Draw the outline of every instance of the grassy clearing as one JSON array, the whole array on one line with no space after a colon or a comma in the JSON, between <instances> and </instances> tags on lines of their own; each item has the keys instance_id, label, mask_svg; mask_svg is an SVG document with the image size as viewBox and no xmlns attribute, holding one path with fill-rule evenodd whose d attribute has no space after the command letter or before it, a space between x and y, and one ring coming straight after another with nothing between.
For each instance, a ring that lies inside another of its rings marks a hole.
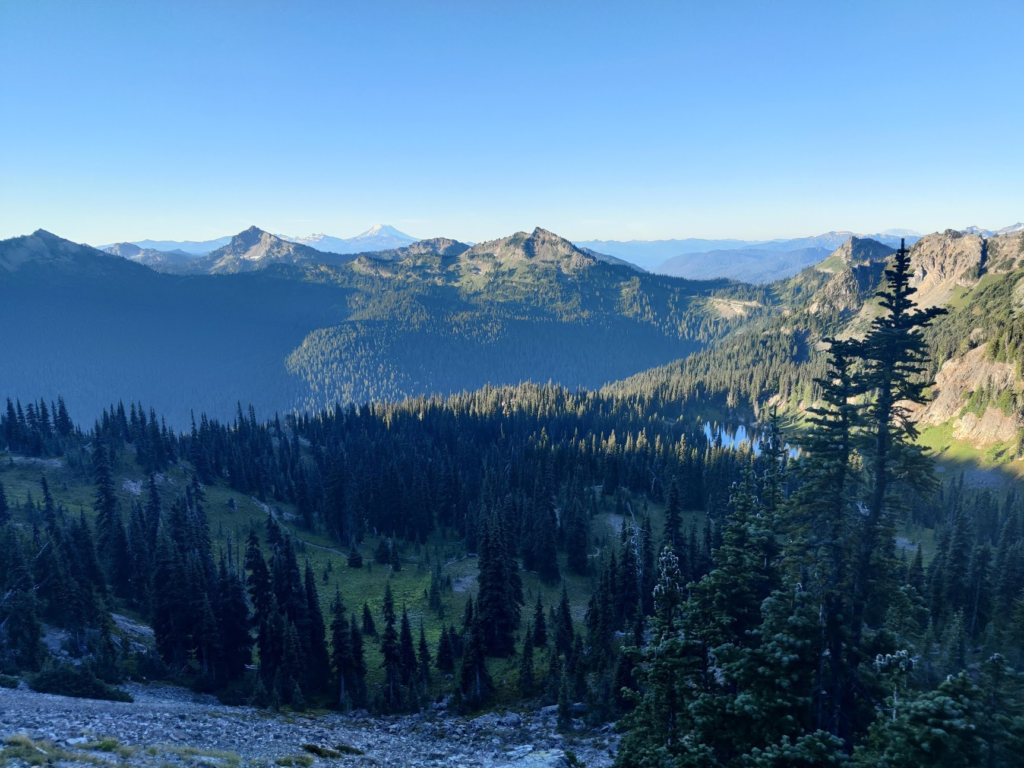
<instances>
[{"instance_id":1,"label":"grassy clearing","mask_svg":"<svg viewBox=\"0 0 1024 768\"><path fill-rule=\"evenodd\" d=\"M1015 447L1009 443L997 443L985 449L978 449L954 439L952 423L923 429L917 443L929 448L937 460L940 474L963 473L969 484L999 487L1024 479L1024 462L1012 459Z\"/></svg>"}]
</instances>

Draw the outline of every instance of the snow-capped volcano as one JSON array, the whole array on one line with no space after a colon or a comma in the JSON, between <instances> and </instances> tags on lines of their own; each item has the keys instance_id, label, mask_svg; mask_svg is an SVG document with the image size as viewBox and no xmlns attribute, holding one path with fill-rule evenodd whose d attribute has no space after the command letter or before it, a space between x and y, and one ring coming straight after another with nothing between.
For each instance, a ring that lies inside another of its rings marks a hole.
<instances>
[{"instance_id":1,"label":"snow-capped volcano","mask_svg":"<svg viewBox=\"0 0 1024 768\"><path fill-rule=\"evenodd\" d=\"M410 245L419 239L401 232L390 225L376 224L365 232L350 238L339 238L323 234L315 234L305 237L285 237L285 239L308 246L320 251L333 253L344 254L396 249Z\"/></svg>"}]
</instances>

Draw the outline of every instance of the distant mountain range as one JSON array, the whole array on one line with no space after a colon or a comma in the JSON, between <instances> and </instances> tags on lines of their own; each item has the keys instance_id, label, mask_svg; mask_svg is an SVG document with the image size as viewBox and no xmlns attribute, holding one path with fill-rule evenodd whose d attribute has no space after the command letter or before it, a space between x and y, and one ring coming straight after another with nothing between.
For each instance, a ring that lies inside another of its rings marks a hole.
<instances>
[{"instance_id":1,"label":"distant mountain range","mask_svg":"<svg viewBox=\"0 0 1024 768\"><path fill-rule=\"evenodd\" d=\"M1022 231L1024 231L1024 222L1017 223L994 231L978 227L973 225L961 230L964 234L975 234L984 237L990 237L1011 234Z\"/></svg>"},{"instance_id":2,"label":"distant mountain range","mask_svg":"<svg viewBox=\"0 0 1024 768\"><path fill-rule=\"evenodd\" d=\"M414 243L419 240L386 224L377 224L360 234L350 238L339 238L323 234L315 234L303 237L276 235L279 239L305 246L318 251L343 255L400 248ZM143 263L155 259L148 251L166 253L179 252L188 257L202 257L230 244L233 238L228 236L206 241L168 241L146 240L99 246L100 250L118 254ZM133 246L148 253L140 255L125 246Z\"/></svg>"},{"instance_id":3,"label":"distant mountain range","mask_svg":"<svg viewBox=\"0 0 1024 768\"><path fill-rule=\"evenodd\" d=\"M590 252L542 228L472 245L438 237L387 250L355 254L326 253L251 226L204 256L118 244L103 252L41 231L0 243L0 396L53 398L61 394L76 413L96 413L118 395L143 396L177 428L188 426L192 406L220 418L231 418L240 400L267 414L343 403L381 401L530 380L593 387L690 354L758 310L744 303L749 288L724 281L700 282L649 274L614 258Z\"/></svg>"},{"instance_id":4,"label":"distant mountain range","mask_svg":"<svg viewBox=\"0 0 1024 768\"><path fill-rule=\"evenodd\" d=\"M726 278L748 283L763 284L793 276L806 267L820 261L852 237L867 238L893 248L898 247L902 238L909 247L922 237L910 229L891 229L880 233L861 234L845 231L833 231L810 237L769 240L712 239L693 238L649 241L576 241L576 247L598 260L616 264L626 264L645 271L697 280ZM472 245L449 239L419 240L388 225L379 224L352 238L340 238L324 234L299 237L259 232L275 239L272 243L234 242L239 236L203 241L162 241L148 240L104 246L103 250L168 272L217 274L250 271L277 263L316 263L339 265L360 254L377 253L383 258L401 259L410 254L403 250L419 242L425 242L424 252L438 254L435 243L443 241L468 248ZM972 226L961 231L988 238L1024 230L1024 223L993 231Z\"/></svg>"},{"instance_id":5,"label":"distant mountain range","mask_svg":"<svg viewBox=\"0 0 1024 768\"><path fill-rule=\"evenodd\" d=\"M766 284L690 280L638 270L541 228L473 245L438 237L387 250L355 254L326 253L251 226L202 258L122 244L103 252L43 232L0 242L0 395L26 398L63 396L74 412L93 413L123 393L142 395L177 428L189 424L191 406L226 419L250 401L262 414L453 391L528 380L592 387L639 374L624 386L665 391L666 402L678 403L682 392L713 397L737 394L739 403L779 396L778 402L800 407L818 372L819 339L830 334L858 335L874 318L874 295L894 246L873 239L849 237L826 258L812 237L793 250L773 250L773 244L676 256L690 273L729 270L754 275ZM911 249L917 304L955 308L929 335L938 362L951 359L965 384L947 383L941 406L928 411L932 425L960 417L963 433L979 444L1017 434L1019 418L989 416L980 426L961 414L965 394L979 381L1016 380L1013 366L978 356L967 342L1006 337L996 348L1018 356L1014 328L1006 325L1019 304L1017 285L1024 265L1023 227L993 237L949 231L923 236ZM767 282L771 274L813 260L793 277ZM697 353L685 363L656 368Z\"/></svg>"},{"instance_id":6,"label":"distant mountain range","mask_svg":"<svg viewBox=\"0 0 1024 768\"><path fill-rule=\"evenodd\" d=\"M921 236L912 230L892 229L881 233L863 234L846 231L833 231L810 237L771 240L705 239L694 238L650 241L578 241L578 246L627 260L649 271L694 279L704 279L725 277L746 282L764 283L792 276L805 267L822 259L852 237L868 238L891 247L898 247L902 237L910 245Z\"/></svg>"}]
</instances>

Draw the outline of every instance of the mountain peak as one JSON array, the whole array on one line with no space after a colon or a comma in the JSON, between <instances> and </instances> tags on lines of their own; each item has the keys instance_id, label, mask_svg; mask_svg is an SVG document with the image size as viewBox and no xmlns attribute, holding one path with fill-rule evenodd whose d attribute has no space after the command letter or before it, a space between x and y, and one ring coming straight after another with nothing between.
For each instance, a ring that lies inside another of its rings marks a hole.
<instances>
[{"instance_id":1,"label":"mountain peak","mask_svg":"<svg viewBox=\"0 0 1024 768\"><path fill-rule=\"evenodd\" d=\"M38 229L30 235L22 236L0 241L0 272L13 272L30 263L61 265L78 269L87 269L98 265L104 268L114 261L109 254L86 245L73 242L42 229Z\"/></svg>"},{"instance_id":2,"label":"mountain peak","mask_svg":"<svg viewBox=\"0 0 1024 768\"><path fill-rule=\"evenodd\" d=\"M531 233L519 232L507 237L474 245L467 253L472 258L487 258L502 266L511 266L518 262L529 262L551 264L566 272L593 265L598 261L563 237L537 226Z\"/></svg>"},{"instance_id":3,"label":"mountain peak","mask_svg":"<svg viewBox=\"0 0 1024 768\"><path fill-rule=\"evenodd\" d=\"M408 237L390 225L382 224L375 224L366 231L357 236L360 237L370 237L382 235L387 235Z\"/></svg>"}]
</instances>

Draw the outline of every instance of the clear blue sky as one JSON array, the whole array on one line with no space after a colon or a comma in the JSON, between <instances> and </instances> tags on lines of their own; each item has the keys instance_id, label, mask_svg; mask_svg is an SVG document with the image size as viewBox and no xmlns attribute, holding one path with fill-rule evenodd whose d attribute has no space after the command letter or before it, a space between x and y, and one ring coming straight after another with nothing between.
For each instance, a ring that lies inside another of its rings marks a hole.
<instances>
[{"instance_id":1,"label":"clear blue sky","mask_svg":"<svg viewBox=\"0 0 1024 768\"><path fill-rule=\"evenodd\" d=\"M1024 2L621 3L571 2L364 3L342 2L64 2L0 0L0 238L43 228L91 244L139 238L206 239L255 224L274 232L349 236L381 221L420 237L444 235L477 241L540 225L575 239L651 239L688 236L762 238L808 235L836 228L868 232L899 226L925 231L972 224L997 228L1024 218Z\"/></svg>"}]
</instances>

